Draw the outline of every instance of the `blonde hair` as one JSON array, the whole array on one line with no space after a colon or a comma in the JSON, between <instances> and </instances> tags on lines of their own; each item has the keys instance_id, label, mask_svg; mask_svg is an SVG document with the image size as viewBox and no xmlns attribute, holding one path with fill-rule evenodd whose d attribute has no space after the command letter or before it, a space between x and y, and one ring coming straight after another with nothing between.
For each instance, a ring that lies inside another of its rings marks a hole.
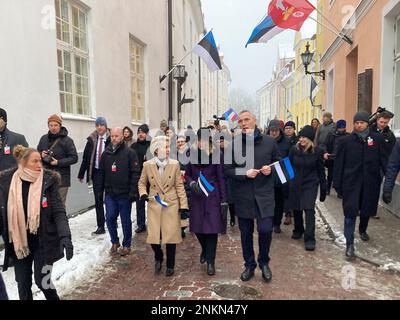
<instances>
[{"instance_id":1,"label":"blonde hair","mask_svg":"<svg viewBox=\"0 0 400 320\"><path fill-rule=\"evenodd\" d=\"M18 161L20 161L22 160L26 162L28 160L32 153L38 152L36 149L30 148L25 147L21 145L16 145L13 150L13 154L14 158Z\"/></svg>"},{"instance_id":2,"label":"blonde hair","mask_svg":"<svg viewBox=\"0 0 400 320\"><path fill-rule=\"evenodd\" d=\"M304 137L305 138L307 139L307 143L304 148L304 151L309 153L313 153L315 148L315 146L313 142L313 141L308 138ZM296 149L299 150L300 150L300 141L298 141L296 145Z\"/></svg>"}]
</instances>

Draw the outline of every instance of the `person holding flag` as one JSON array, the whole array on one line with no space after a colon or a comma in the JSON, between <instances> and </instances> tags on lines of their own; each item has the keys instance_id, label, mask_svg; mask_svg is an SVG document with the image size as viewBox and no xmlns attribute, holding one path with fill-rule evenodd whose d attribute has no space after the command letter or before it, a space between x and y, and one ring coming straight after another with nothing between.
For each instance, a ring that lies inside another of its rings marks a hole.
<instances>
[{"instance_id":1,"label":"person holding flag","mask_svg":"<svg viewBox=\"0 0 400 320\"><path fill-rule=\"evenodd\" d=\"M257 225L259 249L258 264L262 272L262 277L265 282L272 281L272 273L269 267L270 258L269 253L272 240L274 209L274 179L271 175L272 169L270 165L276 161L280 160L279 151L276 141L271 137L262 134L260 130L256 125L257 118L250 112L245 110L240 112L238 123L241 133L235 136L231 145L225 153L232 154L233 160L231 164L225 165L225 172L227 176L232 179L232 185L235 208L235 212L238 218L239 227L241 234L241 242L245 268L240 277L242 281L249 281L254 275L257 264L255 257L253 244L254 222L257 219Z\"/></svg>"},{"instance_id":2,"label":"person holding flag","mask_svg":"<svg viewBox=\"0 0 400 320\"><path fill-rule=\"evenodd\" d=\"M147 241L151 246L155 255L155 274L161 273L163 258L163 252L161 248L161 244L166 244L166 249L167 259L166 263L167 267L165 275L168 277L174 274L175 263L176 245L182 242L181 229L181 214L188 214L188 204L183 181L181 174L180 165L178 161L170 158L169 138L165 136L158 136L151 141L150 148L150 152L154 157L150 160L144 162L142 171L138 186L141 201L148 201L148 206L147 219L148 223L147 230L148 232Z\"/></svg>"},{"instance_id":3,"label":"person holding flag","mask_svg":"<svg viewBox=\"0 0 400 320\"><path fill-rule=\"evenodd\" d=\"M191 151L191 161L186 170L185 177L191 188L190 217L190 231L196 234L202 249L200 259L201 264L207 262L207 274L211 276L215 275L215 264L218 234L224 232L227 226L223 224L226 220L228 209L226 190L223 168L223 163L218 149L214 149L210 130L206 128L200 128L197 133L198 142Z\"/></svg>"},{"instance_id":4,"label":"person holding flag","mask_svg":"<svg viewBox=\"0 0 400 320\"><path fill-rule=\"evenodd\" d=\"M315 237L315 205L318 193L318 187L320 187L320 202L325 201L327 188L325 172L323 162L323 157L324 151L313 143L315 136L314 130L311 126L307 125L299 132L299 141L296 146L292 147L289 153L289 158L294 170L295 176L294 181L290 183L289 194L288 207L294 211L294 227L292 239L300 239L304 235L305 249L308 251L314 251L316 242ZM305 213L305 219L306 227L304 230L303 217L303 210Z\"/></svg>"}]
</instances>

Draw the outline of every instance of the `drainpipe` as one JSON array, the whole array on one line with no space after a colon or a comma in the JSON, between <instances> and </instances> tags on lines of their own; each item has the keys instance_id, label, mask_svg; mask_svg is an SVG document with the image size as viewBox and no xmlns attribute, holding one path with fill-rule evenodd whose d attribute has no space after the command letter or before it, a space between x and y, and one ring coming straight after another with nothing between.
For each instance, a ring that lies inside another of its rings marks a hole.
<instances>
[{"instance_id":1,"label":"drainpipe","mask_svg":"<svg viewBox=\"0 0 400 320\"><path fill-rule=\"evenodd\" d=\"M173 4L172 1L174 0L168 0L168 69L171 70L173 66L173 29L172 8ZM173 79L172 72L169 76L168 81L168 119L169 123L172 122L173 118Z\"/></svg>"}]
</instances>

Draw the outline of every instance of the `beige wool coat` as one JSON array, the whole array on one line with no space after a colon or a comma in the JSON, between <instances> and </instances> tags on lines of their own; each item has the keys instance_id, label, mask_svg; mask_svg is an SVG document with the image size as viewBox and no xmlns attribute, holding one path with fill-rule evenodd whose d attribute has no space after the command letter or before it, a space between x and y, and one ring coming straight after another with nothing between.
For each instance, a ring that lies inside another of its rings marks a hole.
<instances>
[{"instance_id":1,"label":"beige wool coat","mask_svg":"<svg viewBox=\"0 0 400 320\"><path fill-rule=\"evenodd\" d=\"M181 231L181 222L179 209L188 209L188 203L181 175L180 166L178 161L171 159L164 170L163 177L160 176L156 162L153 160L145 161L139 183L139 195L142 196L148 194L149 198L147 209L147 243L152 244L176 244L182 242ZM161 199L167 203L168 207L164 208L153 199L158 193ZM147 192L147 186L149 183L149 195Z\"/></svg>"}]
</instances>

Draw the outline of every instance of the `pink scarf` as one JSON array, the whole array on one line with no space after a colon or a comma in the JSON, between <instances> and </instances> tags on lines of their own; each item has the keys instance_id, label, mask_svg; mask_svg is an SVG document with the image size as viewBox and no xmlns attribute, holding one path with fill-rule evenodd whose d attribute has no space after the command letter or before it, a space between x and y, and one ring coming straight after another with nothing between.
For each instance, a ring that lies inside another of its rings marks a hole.
<instances>
[{"instance_id":1,"label":"pink scarf","mask_svg":"<svg viewBox=\"0 0 400 320\"><path fill-rule=\"evenodd\" d=\"M18 170L14 173L11 182L8 199L8 221L9 237L10 243L13 243L15 252L18 259L22 259L26 257L30 254L27 238L27 229L32 234L37 234L38 228L39 228L43 178L43 170L39 171L35 171L19 166ZM22 189L22 180L32 182L29 190L27 211L28 209L27 222L25 220L25 216L23 204Z\"/></svg>"}]
</instances>

